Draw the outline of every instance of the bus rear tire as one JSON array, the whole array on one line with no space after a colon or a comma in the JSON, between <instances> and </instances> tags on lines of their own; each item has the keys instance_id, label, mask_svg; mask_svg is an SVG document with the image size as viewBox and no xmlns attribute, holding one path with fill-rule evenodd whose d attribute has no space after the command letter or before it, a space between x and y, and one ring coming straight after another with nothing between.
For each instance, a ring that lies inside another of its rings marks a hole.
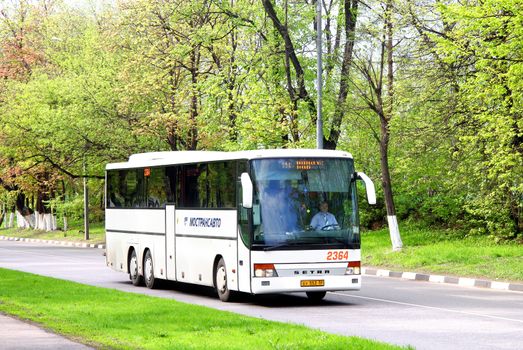
<instances>
[{"instance_id":1,"label":"bus rear tire","mask_svg":"<svg viewBox=\"0 0 523 350\"><path fill-rule=\"evenodd\" d=\"M143 277L139 274L138 267L138 261L136 253L134 249L133 248L129 261L129 276L131 281L134 286L141 286L143 283Z\"/></svg>"},{"instance_id":2,"label":"bus rear tire","mask_svg":"<svg viewBox=\"0 0 523 350\"><path fill-rule=\"evenodd\" d=\"M145 254L143 267L144 275L144 279L146 287L150 289L155 289L158 285L158 281L154 276L154 269L152 255L150 251L151 250L147 250L146 254Z\"/></svg>"},{"instance_id":3,"label":"bus rear tire","mask_svg":"<svg viewBox=\"0 0 523 350\"><path fill-rule=\"evenodd\" d=\"M229 289L227 283L227 274L224 260L221 257L216 267L215 276L215 284L217 293L221 301L226 302L231 301L232 293Z\"/></svg>"},{"instance_id":4,"label":"bus rear tire","mask_svg":"<svg viewBox=\"0 0 523 350\"><path fill-rule=\"evenodd\" d=\"M326 292L324 291L314 291L310 292L306 292L306 294L309 300L314 302L318 302L322 300L326 296Z\"/></svg>"}]
</instances>

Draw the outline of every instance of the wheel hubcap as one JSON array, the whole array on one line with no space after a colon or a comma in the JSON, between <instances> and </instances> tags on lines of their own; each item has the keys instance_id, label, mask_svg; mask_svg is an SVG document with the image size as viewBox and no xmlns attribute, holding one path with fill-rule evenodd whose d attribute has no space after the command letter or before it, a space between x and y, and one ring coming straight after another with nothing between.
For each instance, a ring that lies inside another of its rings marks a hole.
<instances>
[{"instance_id":1,"label":"wheel hubcap","mask_svg":"<svg viewBox=\"0 0 523 350\"><path fill-rule=\"evenodd\" d=\"M152 260L150 259L146 259L145 264L145 277L147 281L150 281L153 274L152 265Z\"/></svg>"},{"instance_id":2,"label":"wheel hubcap","mask_svg":"<svg viewBox=\"0 0 523 350\"><path fill-rule=\"evenodd\" d=\"M134 279L137 277L138 273L138 267L136 255L131 258L130 265L130 272L133 279Z\"/></svg>"},{"instance_id":3,"label":"wheel hubcap","mask_svg":"<svg viewBox=\"0 0 523 350\"><path fill-rule=\"evenodd\" d=\"M218 269L216 278L217 288L220 292L225 292L227 287L226 278L226 272L224 267L223 266Z\"/></svg>"}]
</instances>

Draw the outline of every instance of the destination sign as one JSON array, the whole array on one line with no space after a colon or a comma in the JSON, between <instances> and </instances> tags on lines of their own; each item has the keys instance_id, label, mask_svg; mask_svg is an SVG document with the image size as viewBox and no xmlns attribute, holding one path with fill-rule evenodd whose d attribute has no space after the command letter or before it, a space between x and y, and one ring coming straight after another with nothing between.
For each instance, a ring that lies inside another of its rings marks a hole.
<instances>
[{"instance_id":1,"label":"destination sign","mask_svg":"<svg viewBox=\"0 0 523 350\"><path fill-rule=\"evenodd\" d=\"M296 170L309 170L324 169L325 161L320 159L298 159L294 160L286 160L282 161L281 165L283 169Z\"/></svg>"}]
</instances>

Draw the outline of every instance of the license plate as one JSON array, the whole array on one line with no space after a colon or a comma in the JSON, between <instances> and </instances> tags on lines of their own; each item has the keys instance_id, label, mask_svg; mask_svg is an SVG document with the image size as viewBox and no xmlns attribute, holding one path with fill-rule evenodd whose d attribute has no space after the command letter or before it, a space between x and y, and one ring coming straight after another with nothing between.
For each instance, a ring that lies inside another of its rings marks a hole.
<instances>
[{"instance_id":1,"label":"license plate","mask_svg":"<svg viewBox=\"0 0 523 350\"><path fill-rule=\"evenodd\" d=\"M301 280L300 282L300 286L303 287L320 287L325 285L324 280Z\"/></svg>"}]
</instances>

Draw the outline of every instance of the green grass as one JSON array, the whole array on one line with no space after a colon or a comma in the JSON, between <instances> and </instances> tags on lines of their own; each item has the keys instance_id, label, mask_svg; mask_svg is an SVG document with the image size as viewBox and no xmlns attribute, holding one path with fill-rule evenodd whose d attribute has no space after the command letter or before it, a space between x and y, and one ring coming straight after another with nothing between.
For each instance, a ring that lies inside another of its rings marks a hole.
<instances>
[{"instance_id":1,"label":"green grass","mask_svg":"<svg viewBox=\"0 0 523 350\"><path fill-rule=\"evenodd\" d=\"M367 266L383 267L403 271L429 272L450 275L508 281L523 282L523 245L517 242L507 243L496 243L490 238L486 236L468 236L462 232L451 230L421 228L411 224L407 224L400 227L401 236L404 246L403 250L399 252L392 252L388 229L368 232L362 234L362 263Z\"/></svg>"},{"instance_id":2,"label":"green grass","mask_svg":"<svg viewBox=\"0 0 523 350\"><path fill-rule=\"evenodd\" d=\"M186 304L172 300L101 288L14 271L0 269L0 312L38 323L51 330L86 344L101 348L134 349L324 349L398 349L398 347L360 338L335 335L301 326L263 320L204 307Z\"/></svg>"},{"instance_id":3,"label":"green grass","mask_svg":"<svg viewBox=\"0 0 523 350\"><path fill-rule=\"evenodd\" d=\"M70 229L66 231L50 231L48 232L39 230L12 228L8 229L0 228L0 235L10 237L33 238L49 240L84 242L88 243L97 244L105 242L105 232L104 223L91 223L89 231L89 241L84 240L84 229L80 222L76 224L72 225Z\"/></svg>"}]
</instances>

